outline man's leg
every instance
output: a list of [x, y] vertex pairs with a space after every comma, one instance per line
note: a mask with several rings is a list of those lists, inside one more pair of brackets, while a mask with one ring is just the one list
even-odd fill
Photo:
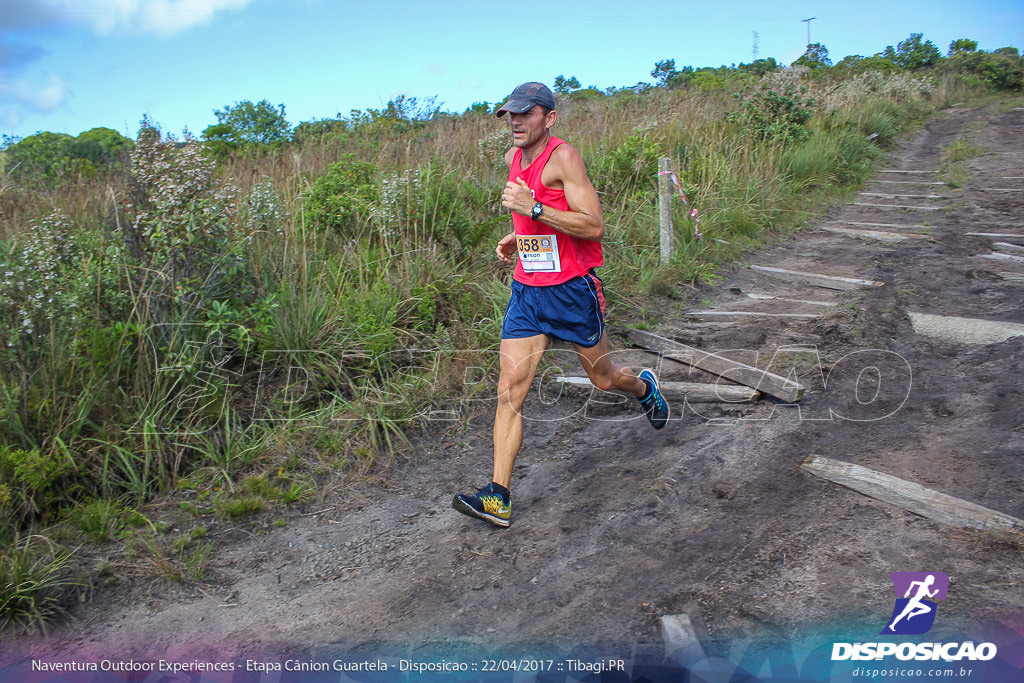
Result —
[[498, 385], [498, 403], [495, 414], [493, 438], [494, 442], [492, 481], [474, 494], [457, 494], [452, 501], [453, 507], [461, 513], [487, 521], [502, 527], [509, 527], [511, 514], [511, 498], [508, 490], [515, 460], [522, 444], [523, 424], [522, 408], [542, 356], [550, 342], [546, 335], [537, 335], [519, 339], [502, 339], [500, 347], [500, 373]]
[[626, 366], [613, 363], [610, 358], [606, 333], [595, 346], [591, 347], [574, 346], [580, 361], [592, 384], [601, 391], [610, 391], [617, 390], [632, 393], [639, 398], [643, 397], [647, 391], [647, 385], [637, 377], [633, 370]]
[[522, 409], [540, 361], [549, 343], [549, 339], [545, 334], [519, 339], [502, 339], [500, 346], [500, 373], [498, 385], [498, 401], [493, 428], [494, 458], [493, 481], [505, 487], [509, 487], [514, 463], [522, 443], [523, 425]]
[[609, 357], [606, 333], [594, 347], [574, 346], [581, 363], [595, 387], [603, 391], [617, 390], [632, 393], [637, 396], [652, 426], [656, 429], [661, 429], [666, 425], [670, 414], [669, 407], [661, 393], [657, 378], [652, 370], [644, 369], [638, 374], [628, 367], [613, 363]]

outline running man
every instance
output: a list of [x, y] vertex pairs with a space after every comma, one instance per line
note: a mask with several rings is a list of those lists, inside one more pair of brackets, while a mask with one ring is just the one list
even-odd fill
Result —
[[543, 354], [553, 337], [572, 343], [591, 382], [602, 391], [618, 390], [636, 395], [654, 429], [663, 429], [669, 418], [669, 408], [660, 391], [655, 373], [647, 368], [636, 375], [632, 369], [610, 362], [604, 317], [605, 305], [601, 281], [593, 270], [604, 263], [601, 241], [605, 231], [599, 199], [577, 149], [550, 134], [557, 117], [552, 92], [541, 83], [524, 83], [515, 89], [506, 104], [495, 112], [500, 117], [508, 112], [513, 146], [504, 156], [510, 172], [502, 196], [502, 206], [511, 211], [513, 230], [499, 241], [495, 251], [501, 261], [511, 264], [513, 255], [518, 255], [501, 335], [497, 409], [493, 427], [494, 457], [492, 481], [474, 494], [456, 494], [452, 504], [457, 511], [507, 528], [511, 522], [511, 499], [509, 489], [514, 464], [523, 440], [523, 406]]
[[[922, 602], [925, 598], [933, 598], [939, 591], [937, 587], [933, 592], [928, 589], [936, 582], [934, 574], [929, 574], [924, 581], [915, 581], [910, 583], [903, 598], [910, 598], [901, 613], [888, 626], [888, 631], [893, 631], [896, 624], [905, 618], [908, 621], [916, 616], [930, 613], [934, 608]], [[911, 598], [911, 594], [917, 587], [917, 593]]]

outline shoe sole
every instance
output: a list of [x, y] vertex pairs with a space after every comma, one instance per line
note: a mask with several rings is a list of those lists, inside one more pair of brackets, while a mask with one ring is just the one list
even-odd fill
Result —
[[498, 526], [505, 528], [509, 527], [511, 521], [500, 518], [478, 510], [467, 503], [457, 494], [453, 499], [452, 506], [455, 510], [465, 515], [486, 521]]

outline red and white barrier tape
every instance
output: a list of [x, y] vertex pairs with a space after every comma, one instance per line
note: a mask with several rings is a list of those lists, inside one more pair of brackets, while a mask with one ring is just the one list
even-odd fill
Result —
[[[689, 204], [682, 189], [677, 177], [673, 171], [659, 171], [659, 176], [664, 175], [668, 175], [674, 183], [685, 206], [690, 209]], [[698, 210], [695, 208], [691, 208], [689, 215], [695, 220], [694, 229], [694, 233], [697, 240], [702, 239], [702, 234], [700, 231], [700, 220], [698, 214]]]

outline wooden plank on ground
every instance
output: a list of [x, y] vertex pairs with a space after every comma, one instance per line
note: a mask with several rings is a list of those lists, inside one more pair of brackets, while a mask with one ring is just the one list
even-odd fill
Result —
[[1024, 244], [1024, 234], [1004, 233], [971, 232], [973, 233], [966, 233], [967, 236], [974, 236], [987, 238], [995, 240], [1001, 240], [1023, 244]]
[[727, 311], [708, 310], [704, 311], [691, 311], [684, 314], [686, 317], [707, 320], [731, 320], [739, 318], [750, 318], [754, 317], [771, 318], [810, 319], [821, 317], [821, 313], [776, 313], [753, 311]]
[[870, 239], [886, 242], [898, 242], [918, 240], [929, 240], [929, 236], [917, 234], [906, 234], [872, 230], [864, 230], [825, 226], [820, 229], [825, 231], [837, 234], [854, 237]]
[[879, 180], [875, 179], [868, 182], [891, 184], [910, 185], [915, 185], [919, 186], [924, 185], [938, 186], [947, 184], [940, 181], [907, 181], [885, 180]]
[[902, 508], [940, 523], [957, 527], [968, 527], [1009, 533], [1020, 537], [1024, 532], [1024, 521], [973, 503], [959, 499], [902, 479], [857, 465], [814, 455], [810, 455], [801, 465], [801, 469], [879, 500]]
[[662, 615], [661, 621], [662, 636], [666, 658], [687, 669], [691, 669], [695, 664], [706, 661], [707, 657], [691, 619], [686, 613], [677, 615]]
[[900, 205], [880, 204], [855, 202], [851, 205], [856, 206], [883, 209], [906, 210], [935, 211], [941, 210], [943, 207], [912, 206], [908, 205]]
[[692, 347], [640, 330], [629, 330], [626, 335], [629, 341], [646, 349], [660, 353], [663, 357], [678, 361], [721, 376], [743, 385], [757, 389], [764, 393], [786, 401], [794, 402], [801, 401], [806, 387], [797, 382], [721, 356]]
[[930, 227], [922, 224], [908, 224], [886, 223], [843, 221], [843, 225], [852, 226], [872, 228], [881, 228], [915, 230], [924, 230]]
[[913, 312], [908, 312], [912, 327], [917, 334], [934, 338], [966, 344], [988, 344], [999, 343], [1016, 336], [1024, 336], [1024, 324], [1011, 322], [971, 318], [943, 316]]
[[891, 194], [871, 192], [859, 192], [858, 196], [878, 198], [894, 200], [899, 199], [945, 199], [945, 196], [933, 194], [924, 195], [912, 194]]
[[885, 283], [855, 278], [851, 278], [787, 270], [779, 268], [765, 266], [751, 265], [751, 269], [769, 276], [791, 282], [804, 283], [824, 288], [845, 291], [866, 287], [876, 287], [881, 286]]
[[[685, 399], [691, 402], [722, 402], [726, 403], [743, 402], [752, 402], [760, 398], [760, 392], [750, 387], [733, 385], [687, 382], [661, 381], [659, 386], [663, 394], [669, 398]], [[577, 377], [561, 376], [556, 378], [558, 382], [578, 387], [591, 389], [595, 387], [587, 377]], [[626, 393], [624, 392], [608, 392], [612, 393]]]
[[1024, 256], [1019, 256], [1002, 253], [992, 253], [990, 254], [986, 254], [980, 255], [980, 257], [992, 260], [1024, 264]]
[[1016, 244], [1004, 242], [996, 242], [992, 245], [1005, 253], [1009, 252], [1013, 254], [1017, 254], [1024, 253], [1024, 246]]
[[773, 295], [764, 294], [753, 292], [744, 292], [746, 297], [757, 300], [776, 301], [787, 303], [793, 303], [809, 305], [829, 307], [836, 306], [836, 302], [818, 301], [785, 298]]

